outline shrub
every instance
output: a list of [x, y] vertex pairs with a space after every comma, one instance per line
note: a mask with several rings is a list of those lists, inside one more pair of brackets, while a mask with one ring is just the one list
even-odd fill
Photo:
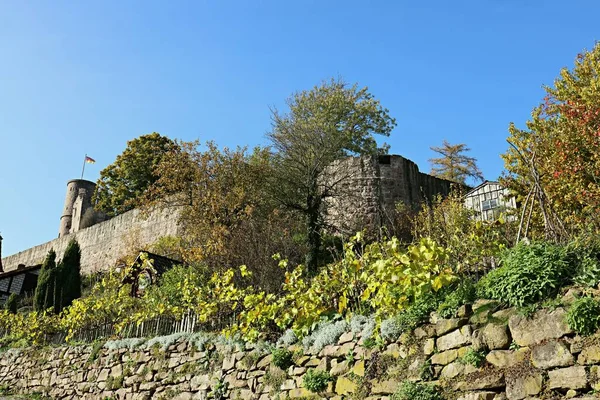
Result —
[[372, 317], [368, 317], [361, 315], [356, 315], [351, 318], [350, 322], [350, 326], [351, 332], [360, 336], [361, 338], [366, 339], [372, 336], [376, 326], [376, 320]]
[[142, 338], [128, 338], [130, 339], [111, 340], [104, 343], [103, 347], [110, 350], [121, 349], [125, 349], [132, 350], [141, 346], [146, 340]]
[[412, 219], [413, 235], [416, 240], [426, 237], [431, 239], [441, 246], [447, 249], [449, 260], [457, 270], [474, 272], [487, 267], [490, 258], [498, 255], [500, 251], [512, 242], [514, 226], [500, 218], [494, 223], [479, 221], [473, 217], [476, 212], [465, 207], [463, 193], [458, 189], [451, 192], [447, 197], [437, 196], [429, 203], [423, 204], [419, 213]]
[[341, 320], [343, 321], [329, 322], [323, 322], [317, 325], [317, 329], [303, 339], [303, 346], [312, 352], [317, 353], [325, 347], [325, 346], [335, 344], [341, 335], [347, 331], [348, 327], [348, 322]]
[[438, 307], [437, 312], [443, 318], [451, 318], [456, 316], [457, 311], [462, 305], [469, 304], [475, 301], [477, 296], [475, 284], [469, 279], [465, 279], [457, 285], [450, 288], [450, 292]]
[[594, 237], [590, 238], [583, 237], [570, 243], [568, 248], [574, 264], [576, 265], [573, 279], [574, 283], [584, 286], [591, 287], [595, 287], [600, 281], [600, 241]]
[[594, 334], [600, 326], [600, 302], [593, 298], [589, 297], [583, 297], [576, 300], [571, 306], [567, 314], [567, 321], [571, 329], [572, 329], [579, 334], [585, 336]]
[[482, 351], [476, 351], [472, 349], [470, 349], [461, 357], [460, 361], [462, 364], [466, 364], [471, 365], [475, 367], [480, 367], [483, 363], [486, 358], [486, 354]]
[[414, 382], [406, 381], [401, 385], [397, 391], [391, 398], [393, 400], [445, 400], [438, 388], [432, 385]]
[[398, 339], [402, 333], [402, 327], [396, 318], [392, 318], [382, 321], [380, 328], [381, 337], [387, 341], [394, 341]]
[[273, 364], [283, 370], [285, 370], [292, 365], [292, 361], [293, 353], [287, 349], [279, 348], [272, 351], [273, 360]]
[[420, 298], [402, 312], [396, 317], [397, 323], [400, 328], [401, 332], [412, 330], [428, 320], [430, 313], [438, 308], [439, 300], [435, 295], [431, 293]]
[[332, 379], [329, 373], [325, 371], [310, 369], [304, 376], [303, 381], [304, 387], [310, 391], [314, 393], [318, 393], [323, 391], [327, 386], [327, 385]]
[[286, 347], [291, 345], [297, 342], [298, 338], [295, 333], [291, 329], [287, 329], [282, 336], [278, 339], [276, 343], [278, 346], [282, 346]]
[[498, 300], [511, 305], [521, 307], [529, 305], [549, 297], [554, 297], [558, 292], [560, 288], [572, 282], [573, 269], [569, 262], [569, 255], [564, 247], [547, 243], [534, 243], [530, 245], [520, 243], [512, 249], [504, 252], [501, 259], [502, 266], [492, 271], [482, 278], [478, 285], [478, 290], [481, 297]]
[[16, 314], [17, 312], [18, 301], [18, 297], [15, 293], [11, 293], [11, 294], [6, 301], [5, 305], [5, 309], [12, 313], [12, 314]]

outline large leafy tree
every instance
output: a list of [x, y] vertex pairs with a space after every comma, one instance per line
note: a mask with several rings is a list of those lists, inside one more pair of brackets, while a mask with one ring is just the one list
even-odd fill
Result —
[[430, 149], [442, 157], [428, 159], [432, 166], [431, 175], [465, 185], [468, 178], [480, 182], [484, 180], [483, 175], [478, 167], [476, 158], [470, 157], [464, 153], [471, 151], [465, 143], [456, 144], [451, 144], [444, 139], [442, 146], [438, 147], [430, 147]]
[[366, 88], [360, 88], [356, 85], [349, 85], [343, 81], [331, 79], [312, 89], [296, 93], [287, 100], [288, 112], [283, 113], [276, 109], [272, 110], [272, 129], [268, 134], [274, 152], [275, 178], [271, 191], [276, 200], [287, 209], [296, 211], [304, 216], [307, 248], [306, 263], [309, 272], [314, 274], [318, 267], [324, 216], [324, 200], [339, 193], [341, 187], [348, 182], [343, 175], [328, 176], [332, 171], [331, 164], [337, 160], [352, 155], [377, 154], [377, 145], [374, 134], [388, 136], [397, 123]]
[[129, 141], [123, 153], [118, 156], [114, 162], [101, 171], [93, 201], [97, 210], [105, 213], [109, 216], [117, 215], [135, 207], [136, 201], [157, 178], [155, 170], [165, 154], [177, 148], [177, 144], [169, 138], [154, 132]]
[[279, 212], [266, 194], [268, 177], [272, 175], [270, 152], [263, 148], [257, 148], [250, 152], [245, 148], [221, 149], [212, 141], [201, 147], [198, 142], [180, 142], [178, 147], [163, 158], [156, 171], [158, 179], [150, 188], [144, 197], [146, 209], [151, 210], [156, 206], [180, 208], [181, 239], [173, 243], [187, 263], [200, 263], [214, 270], [246, 264], [254, 273], [257, 285], [275, 287], [279, 284], [277, 264], [272, 258], [272, 254], [280, 252], [293, 259], [296, 247], [293, 240], [295, 220]]
[[546, 236], [557, 238], [579, 230], [584, 227], [600, 230], [600, 132], [600, 42], [593, 49], [577, 55], [573, 69], [563, 68], [552, 86], [544, 87], [546, 94], [542, 103], [533, 110], [531, 119], [526, 123], [526, 129], [518, 129], [512, 122], [509, 128], [510, 135], [508, 139], [510, 147], [503, 156], [507, 173], [504, 180], [517, 194], [525, 206], [531, 201], [532, 214], [544, 225]]

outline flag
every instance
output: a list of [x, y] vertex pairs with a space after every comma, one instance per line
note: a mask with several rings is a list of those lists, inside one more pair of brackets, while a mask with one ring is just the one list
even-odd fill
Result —
[[88, 156], [85, 156], [85, 162], [87, 163], [91, 163], [91, 164], [95, 163], [95, 160]]

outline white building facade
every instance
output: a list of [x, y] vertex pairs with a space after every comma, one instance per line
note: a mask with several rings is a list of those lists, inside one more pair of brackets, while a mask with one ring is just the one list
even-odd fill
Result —
[[493, 221], [497, 219], [501, 213], [505, 213], [511, 209], [517, 209], [515, 197], [510, 196], [508, 189], [502, 186], [497, 182], [493, 181], [486, 181], [468, 192], [465, 196], [465, 206], [475, 211], [476, 219], [484, 221]]

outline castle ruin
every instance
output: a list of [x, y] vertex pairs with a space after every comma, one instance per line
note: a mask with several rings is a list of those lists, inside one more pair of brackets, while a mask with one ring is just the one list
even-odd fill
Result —
[[[92, 198], [95, 187], [94, 182], [80, 179], [68, 181], [64, 206], [60, 219], [58, 238], [1, 259], [0, 263], [6, 271], [16, 270], [20, 266], [40, 265], [50, 249], [54, 249], [59, 255], [63, 254], [71, 238], [76, 238], [80, 246], [82, 272], [87, 274], [108, 269], [127, 253], [153, 243], [162, 236], [177, 236], [180, 232], [179, 219], [180, 211], [176, 208], [164, 208], [144, 217], [137, 208], [107, 220], [93, 211]], [[391, 214], [399, 202], [409, 206], [416, 206], [438, 194], [447, 195], [450, 191], [452, 183], [420, 172], [416, 163], [398, 155], [382, 155], [373, 157], [351, 157], [334, 163], [332, 177], [343, 178], [341, 194], [327, 201], [328, 221], [338, 232], [349, 233], [367, 226], [379, 227], [384, 225], [386, 216]]]

